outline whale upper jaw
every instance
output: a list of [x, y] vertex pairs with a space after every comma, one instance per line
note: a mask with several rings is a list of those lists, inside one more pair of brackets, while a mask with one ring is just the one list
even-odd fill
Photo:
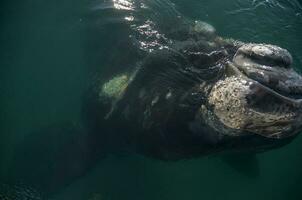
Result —
[[[269, 122], [267, 127], [262, 129], [252, 124], [248, 126], [251, 131], [270, 138], [280, 138], [289, 137], [298, 133], [302, 128], [302, 76], [297, 73], [291, 66], [292, 62], [292, 57], [288, 51], [277, 46], [265, 44], [246, 44], [239, 48], [233, 59], [233, 63], [240, 71], [244, 75], [253, 82], [250, 86], [250, 93], [246, 96], [249, 106], [265, 113], [270, 114], [285, 116], [271, 124]], [[281, 128], [273, 128], [277, 126]]]

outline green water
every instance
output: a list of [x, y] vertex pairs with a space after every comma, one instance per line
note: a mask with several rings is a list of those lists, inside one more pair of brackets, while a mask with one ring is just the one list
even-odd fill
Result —
[[[81, 97], [90, 79], [98, 68], [119, 64], [127, 50], [112, 48], [123, 29], [115, 25], [104, 30], [104, 22], [109, 23], [103, 14], [96, 14], [95, 6], [101, 5], [101, 1], [75, 0], [60, 0], [49, 1], [25, 0], [20, 2], [4, 1], [0, 2], [1, 40], [0, 62], [0, 175], [4, 174], [8, 171], [14, 152], [16, 143], [30, 133], [46, 125], [62, 121], [78, 121], [80, 117]], [[169, 200], [198, 199], [210, 200], [219, 199], [266, 199], [285, 200], [302, 199], [302, 137], [300, 136], [290, 144], [282, 148], [258, 155], [259, 163], [259, 174], [245, 174], [231, 167], [216, 156], [205, 157], [198, 159], [173, 162], [161, 162], [137, 156], [112, 156], [101, 161], [85, 176], [70, 185], [53, 198], [59, 200], [71, 199], [80, 200], [85, 199], [120, 200], [126, 199], [139, 200]], [[294, 57], [294, 67], [298, 70], [302, 70], [302, 4], [295, 0], [224, 0], [174, 0], [175, 6], [184, 16], [205, 21], [216, 27], [218, 34], [225, 37], [230, 37], [244, 41], [276, 44], [289, 50]]]

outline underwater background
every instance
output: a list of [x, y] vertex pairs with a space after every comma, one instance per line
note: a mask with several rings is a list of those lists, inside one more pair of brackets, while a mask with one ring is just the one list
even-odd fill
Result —
[[[29, 134], [51, 124], [66, 121], [76, 123], [80, 121], [82, 96], [96, 73], [124, 67], [123, 63], [130, 62], [129, 50], [125, 48], [115, 48], [123, 46], [123, 42], [129, 38], [118, 14], [107, 10], [111, 7], [103, 0], [54, 0], [50, 1], [26, 0], [17, 2], [4, 0], [0, 4], [0, 19], [1, 23], [0, 40], [0, 178], [7, 173], [18, 142], [23, 140]], [[100, 162], [84, 176], [65, 188], [50, 199], [59, 200], [73, 199], [78, 200], [169, 200], [198, 199], [210, 200], [231, 199], [264, 199], [287, 200], [302, 199], [302, 137], [298, 136], [290, 145], [258, 155], [259, 171], [243, 174], [240, 163], [234, 168], [215, 155], [197, 159], [168, 162], [154, 160], [135, 155], [109, 156]], [[289, 50], [293, 56], [295, 69], [302, 72], [302, 2], [297, 0], [174, 0], [146, 0], [153, 2], [158, 13], [166, 12], [173, 7], [184, 16], [194, 20], [201, 20], [213, 25], [220, 36], [234, 38], [242, 41], [275, 44]], [[129, 0], [119, 0], [120, 10], [127, 9]]]

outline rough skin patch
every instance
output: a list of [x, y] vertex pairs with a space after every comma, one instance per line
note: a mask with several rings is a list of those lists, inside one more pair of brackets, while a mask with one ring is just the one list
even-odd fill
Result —
[[[252, 83], [250, 80], [246, 80], [241, 77], [236, 77], [232, 76], [220, 81], [213, 87], [209, 96], [209, 104], [213, 106], [213, 111], [214, 113], [222, 124], [229, 128], [242, 131], [247, 130], [263, 136], [275, 137], [279, 137], [282, 132], [290, 130], [291, 126], [289, 122], [293, 120], [296, 116], [291, 107], [285, 104], [277, 104], [272, 101], [270, 105], [265, 105], [267, 109], [266, 111], [261, 111], [256, 108], [251, 107], [246, 100], [246, 96], [251, 92], [250, 87]], [[214, 129], [218, 125], [215, 121], [211, 123]], [[226, 134], [233, 132], [231, 131], [227, 131]], [[234, 131], [233, 134], [237, 134]]]
[[215, 115], [219, 118], [222, 123], [227, 126], [234, 129], [240, 129], [244, 126], [245, 122], [245, 116], [247, 112], [246, 107], [247, 103], [245, 97], [249, 91], [249, 82], [247, 81], [233, 76], [226, 79], [218, 82], [213, 88], [209, 96], [209, 103], [214, 106], [214, 111]]

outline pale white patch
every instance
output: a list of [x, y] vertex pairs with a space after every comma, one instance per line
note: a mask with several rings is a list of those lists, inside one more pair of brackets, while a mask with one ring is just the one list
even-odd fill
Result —
[[195, 21], [195, 24], [193, 28], [193, 31], [200, 33], [202, 33], [208, 35], [212, 35], [216, 32], [215, 28], [211, 25], [205, 22], [201, 21]]
[[268, 55], [272, 55], [273, 53], [273, 52], [268, 46], [260, 45], [256, 46], [258, 45], [254, 46], [251, 48], [251, 51], [258, 55], [264, 56]]
[[151, 105], [151, 106], [155, 105], [158, 101], [159, 100], [159, 96], [157, 96], [152, 100]]
[[134, 7], [132, 2], [128, 0], [113, 0], [113, 4], [114, 8], [115, 8], [119, 10], [134, 10]]
[[117, 76], [107, 82], [102, 86], [101, 91], [99, 95], [102, 96], [106, 96], [112, 98], [118, 98], [123, 92], [127, 87], [129, 83], [129, 78], [127, 75], [123, 74], [119, 76]]
[[166, 95], [165, 97], [167, 100], [171, 98], [172, 96], [172, 92], [170, 90]]
[[124, 19], [127, 21], [134, 21], [134, 17], [132, 16], [126, 16]]
[[215, 115], [219, 118], [221, 122], [227, 126], [235, 129], [239, 129], [246, 123], [245, 119], [246, 109], [246, 105], [247, 103], [245, 98], [249, 91], [249, 86], [247, 85], [247, 81], [233, 76], [234, 77], [229, 77], [224, 80], [218, 82], [213, 88], [209, 96], [209, 103], [214, 106], [214, 111]]

